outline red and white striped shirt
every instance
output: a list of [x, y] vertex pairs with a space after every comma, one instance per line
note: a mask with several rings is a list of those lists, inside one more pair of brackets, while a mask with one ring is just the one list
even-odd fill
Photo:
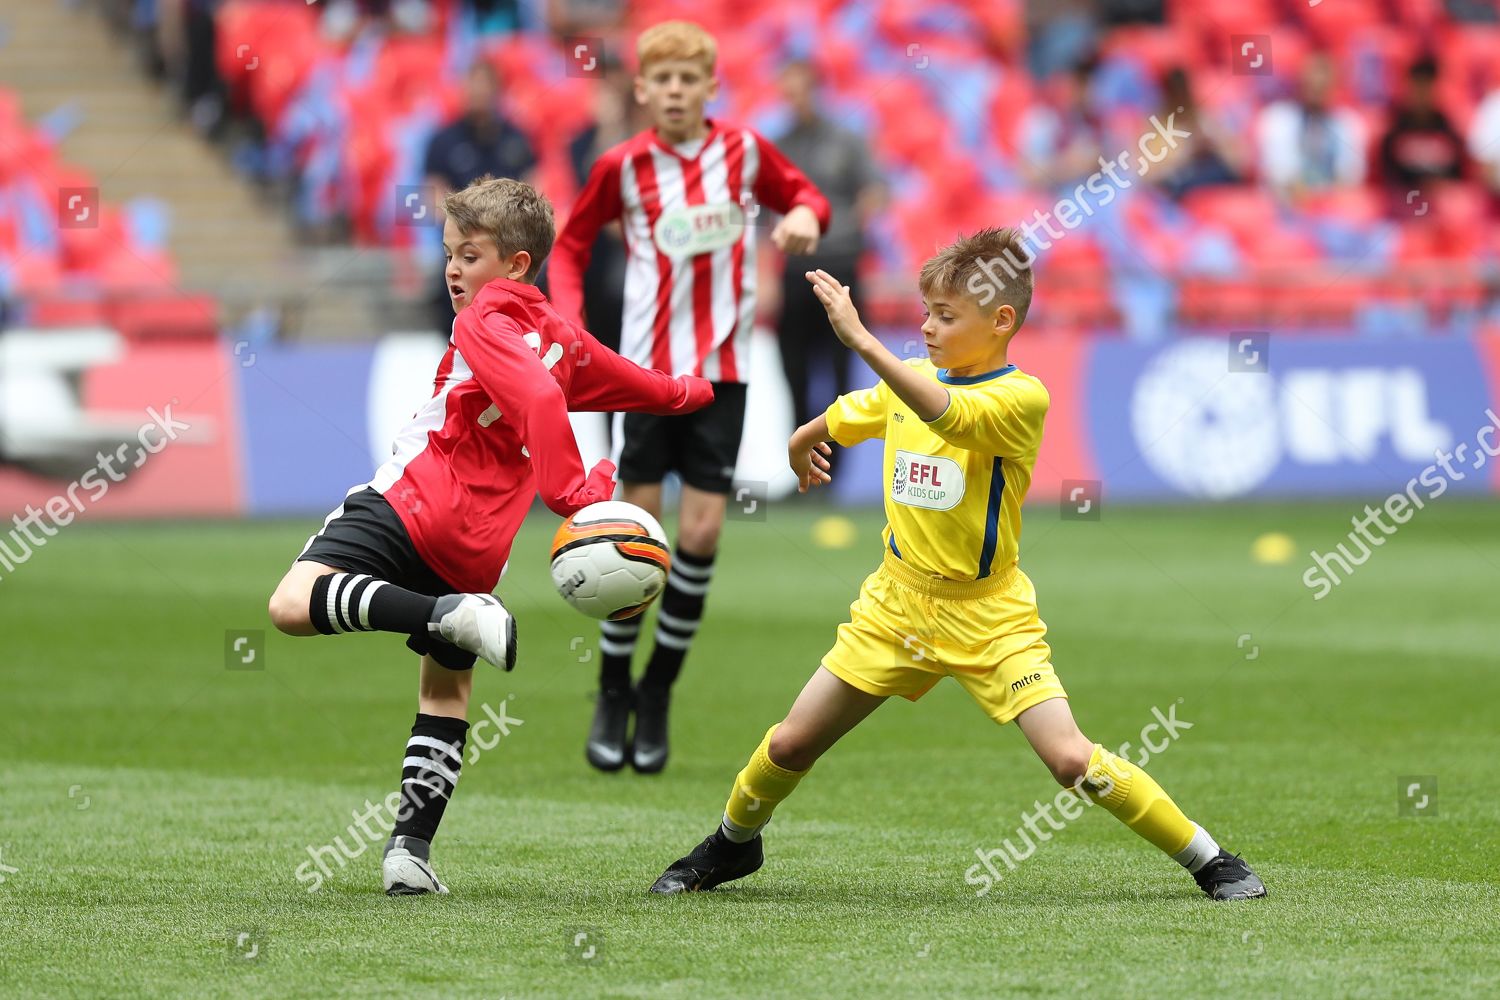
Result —
[[445, 581], [464, 592], [487, 593], [496, 585], [514, 539], [537, 493], [554, 513], [565, 516], [614, 494], [613, 464], [604, 460], [586, 475], [567, 415], [568, 410], [631, 411], [681, 415], [712, 401], [711, 385], [701, 379], [673, 377], [632, 364], [598, 343], [588, 332], [558, 316], [537, 287], [505, 278], [487, 283], [456, 318], [450, 345], [436, 372], [433, 395], [398, 434], [391, 455], [369, 484], [384, 496], [400, 518], [422, 560]]
[[549, 296], [562, 317], [582, 322], [582, 278], [596, 234], [604, 225], [622, 218], [627, 257], [620, 353], [635, 363], [673, 374], [695, 374], [712, 381], [742, 382], [748, 379], [747, 347], [755, 316], [756, 293], [755, 241], [757, 213], [769, 209], [783, 214], [802, 204], [813, 210], [825, 232], [832, 212], [825, 196], [773, 145], [751, 129], [710, 121], [708, 133], [693, 156], [669, 145], [653, 130], [647, 130], [607, 151], [597, 160], [555, 246], [549, 266]]

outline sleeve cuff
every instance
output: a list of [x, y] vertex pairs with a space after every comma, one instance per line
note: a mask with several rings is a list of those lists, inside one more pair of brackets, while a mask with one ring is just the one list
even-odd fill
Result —
[[841, 435], [843, 422], [839, 405], [837, 401], [828, 406], [824, 413], [825, 420], [829, 430], [830, 437], [842, 447], [850, 447], [854, 442], [850, 439]]
[[951, 389], [948, 393], [948, 402], [943, 411], [937, 416], [924, 422], [935, 431], [941, 432], [951, 430], [951, 425], [957, 418], [953, 402], [953, 394]]
[[814, 214], [820, 224], [820, 235], [826, 235], [832, 220], [832, 206], [825, 201], [821, 206], [816, 198], [806, 195], [800, 195], [793, 200], [788, 210], [798, 207], [808, 207]]

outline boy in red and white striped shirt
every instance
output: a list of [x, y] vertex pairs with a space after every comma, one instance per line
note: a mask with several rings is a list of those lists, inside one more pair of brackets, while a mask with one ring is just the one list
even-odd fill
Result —
[[586, 754], [592, 765], [614, 771], [626, 763], [626, 730], [632, 705], [636, 715], [630, 762], [639, 772], [658, 772], [666, 765], [668, 696], [701, 618], [742, 434], [750, 336], [756, 312], [755, 215], [764, 209], [784, 214], [769, 236], [774, 247], [789, 254], [812, 253], [831, 216], [824, 196], [778, 149], [751, 129], [705, 118], [704, 107], [717, 93], [715, 40], [698, 25], [674, 20], [647, 29], [637, 42], [636, 101], [650, 110], [655, 126], [604, 153], [596, 163], [556, 244], [549, 275], [552, 303], [565, 318], [581, 320], [582, 278], [597, 231], [619, 219], [623, 227], [627, 258], [621, 354], [633, 362], [676, 375], [697, 375], [714, 382], [715, 403], [689, 416], [624, 415], [616, 420], [622, 498], [660, 516], [662, 479], [674, 469], [682, 479], [680, 522], [671, 575], [658, 614], [655, 647], [640, 685], [631, 692], [631, 660], [642, 619], [603, 624], [601, 691]]

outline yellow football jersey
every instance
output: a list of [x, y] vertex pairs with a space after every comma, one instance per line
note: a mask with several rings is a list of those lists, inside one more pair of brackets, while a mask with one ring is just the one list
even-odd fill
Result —
[[870, 388], [839, 397], [825, 412], [832, 439], [845, 447], [873, 438], [884, 438], [885, 509], [888, 521], [883, 537], [890, 550], [906, 564], [926, 574], [954, 580], [978, 580], [1006, 571], [1017, 562], [1022, 502], [1030, 486], [1050, 397], [1039, 380], [1013, 366], [975, 376], [952, 376], [923, 359], [907, 363], [942, 383], [950, 393], [948, 410], [930, 423], [924, 422], [882, 381]]

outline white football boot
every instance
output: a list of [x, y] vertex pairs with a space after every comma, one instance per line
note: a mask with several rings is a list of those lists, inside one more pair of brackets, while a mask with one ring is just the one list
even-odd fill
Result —
[[490, 594], [457, 594], [438, 598], [429, 626], [429, 632], [457, 647], [480, 657], [509, 672], [515, 665], [517, 650], [517, 626], [514, 618], [498, 598]]
[[430, 844], [414, 837], [397, 836], [388, 841], [382, 865], [382, 873], [385, 892], [388, 896], [433, 894], [449, 894], [448, 888], [440, 882], [429, 862]]

